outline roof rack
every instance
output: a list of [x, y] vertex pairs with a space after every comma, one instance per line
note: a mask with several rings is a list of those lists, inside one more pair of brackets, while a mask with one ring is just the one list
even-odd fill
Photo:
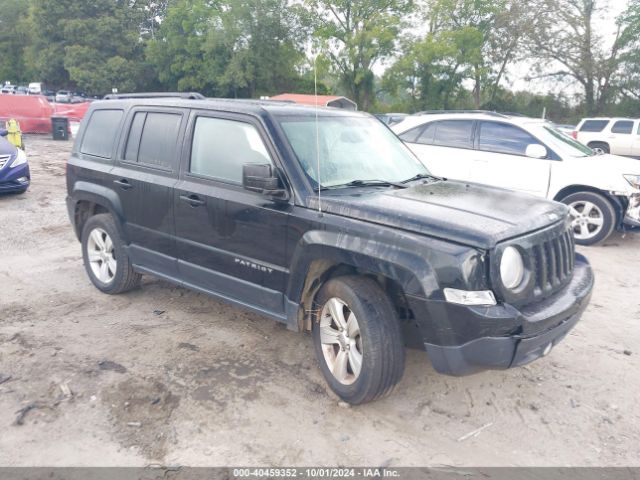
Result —
[[483, 110], [426, 110], [424, 111], [417, 112], [412, 115], [425, 115], [448, 114], [456, 113], [463, 114], [484, 114], [504, 118], [508, 118], [508, 116], [499, 112]]
[[202, 94], [195, 92], [146, 92], [144, 93], [133, 93], [111, 94], [105, 95], [103, 99], [105, 100], [128, 99], [142, 99], [165, 98], [199, 99], [206, 99]]

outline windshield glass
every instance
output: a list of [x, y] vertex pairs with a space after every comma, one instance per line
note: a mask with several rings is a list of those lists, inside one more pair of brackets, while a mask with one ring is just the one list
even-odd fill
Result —
[[[425, 175], [429, 172], [398, 138], [377, 119], [367, 117], [329, 116], [319, 116], [316, 123], [316, 116], [279, 116], [279, 121], [296, 155], [301, 166], [316, 186], [329, 187], [341, 186], [357, 180], [372, 180], [394, 182], [400, 182], [421, 174]], [[319, 153], [320, 172], [318, 172], [318, 151]]]
[[594, 155], [594, 152], [588, 147], [577, 141], [548, 124], [540, 124], [533, 128], [538, 136], [551, 146], [555, 150], [563, 156], [566, 155], [574, 157], [582, 157]]

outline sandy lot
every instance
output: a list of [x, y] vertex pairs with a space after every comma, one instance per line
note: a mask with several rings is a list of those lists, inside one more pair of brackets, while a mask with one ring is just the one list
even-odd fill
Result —
[[[591, 304], [579, 325], [548, 357], [522, 368], [458, 378], [437, 375], [422, 352], [410, 351], [403, 381], [391, 397], [358, 408], [343, 408], [329, 392], [317, 368], [310, 337], [286, 331], [283, 325], [146, 276], [141, 290], [119, 296], [104, 296], [90, 284], [82, 265], [80, 248], [66, 216], [64, 162], [72, 144], [33, 136], [27, 140], [34, 184], [25, 195], [0, 197], [0, 383], [0, 466], [208, 465], [361, 465], [382, 466], [421, 465], [489, 466], [534, 465], [640, 465], [640, 236], [615, 237], [605, 246], [581, 249], [593, 263], [597, 284]], [[477, 436], [463, 439], [467, 433], [486, 426]]]

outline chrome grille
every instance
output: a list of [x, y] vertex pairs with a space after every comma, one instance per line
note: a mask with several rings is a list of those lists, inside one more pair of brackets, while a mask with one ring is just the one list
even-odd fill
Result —
[[11, 155], [0, 155], [0, 169], [4, 167], [11, 158]]
[[535, 296], [545, 296], [555, 291], [561, 286], [567, 283], [571, 278], [574, 266], [575, 252], [575, 242], [572, 230], [568, 229], [560, 235], [556, 237], [533, 246], [532, 250], [535, 261]]

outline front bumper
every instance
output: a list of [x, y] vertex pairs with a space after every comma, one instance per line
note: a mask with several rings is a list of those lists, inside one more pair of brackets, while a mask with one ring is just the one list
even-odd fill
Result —
[[[485, 307], [481, 310], [476, 307], [460, 307], [467, 310], [470, 323], [485, 325], [478, 331], [488, 331], [490, 322], [494, 322], [494, 328], [510, 328], [517, 333], [485, 336], [478, 336], [463, 343], [450, 345], [439, 342], [424, 341], [425, 348], [435, 370], [441, 373], [453, 375], [464, 375], [487, 369], [504, 369], [526, 364], [548, 353], [550, 349], [561, 341], [579, 320], [589, 302], [594, 282], [592, 271], [585, 258], [577, 253], [573, 276], [571, 282], [559, 292], [544, 300], [518, 310], [509, 306]], [[454, 319], [448, 323], [461, 324]]]
[[30, 172], [28, 164], [24, 164], [14, 168], [6, 167], [0, 170], [0, 193], [20, 192], [26, 190], [30, 184]]
[[634, 194], [629, 197], [628, 207], [626, 211], [622, 222], [625, 227], [631, 227], [632, 229], [636, 229], [640, 227], [640, 194]]

